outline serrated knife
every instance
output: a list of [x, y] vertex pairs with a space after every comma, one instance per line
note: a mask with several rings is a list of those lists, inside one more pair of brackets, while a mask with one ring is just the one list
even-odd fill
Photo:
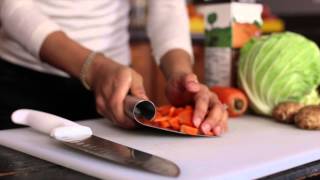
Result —
[[95, 136], [90, 128], [76, 123], [58, 116], [43, 112], [29, 109], [21, 109], [14, 112], [11, 117], [13, 122], [17, 124], [29, 126], [38, 131], [48, 134], [56, 140], [68, 146], [85, 152], [114, 162], [133, 167], [150, 172], [162, 175], [175, 177], [180, 175], [179, 167], [175, 163], [160, 157], [141, 151]]

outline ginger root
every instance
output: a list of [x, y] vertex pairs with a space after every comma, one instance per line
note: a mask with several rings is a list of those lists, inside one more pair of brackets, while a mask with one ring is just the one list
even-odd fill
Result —
[[304, 105], [300, 103], [294, 102], [283, 102], [279, 104], [273, 109], [272, 115], [276, 120], [283, 123], [287, 123], [289, 124], [294, 123], [294, 117], [300, 109], [304, 107]]
[[320, 106], [312, 105], [308, 106], [306, 106], [299, 111], [295, 116], [294, 121], [297, 126], [304, 129], [316, 130], [320, 129]]

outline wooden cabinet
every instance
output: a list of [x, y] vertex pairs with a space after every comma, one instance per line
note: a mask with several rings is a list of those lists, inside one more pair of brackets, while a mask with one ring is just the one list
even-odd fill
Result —
[[[151, 47], [148, 41], [139, 41], [137, 42], [131, 42], [131, 46], [132, 66], [136, 71], [142, 75], [144, 79], [144, 83], [147, 94], [152, 101], [157, 105], [163, 105], [168, 103], [168, 102], [165, 96], [165, 89], [166, 81], [162, 73], [152, 57]], [[203, 56], [204, 58], [203, 51], [203, 46], [200, 42], [199, 44], [194, 44], [193, 47], [195, 59], [194, 70], [198, 76], [200, 81], [203, 82]]]

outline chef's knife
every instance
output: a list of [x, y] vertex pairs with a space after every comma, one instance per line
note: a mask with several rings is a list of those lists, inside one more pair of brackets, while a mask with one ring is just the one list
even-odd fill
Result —
[[71, 147], [114, 162], [144, 170], [161, 175], [177, 177], [181, 172], [176, 164], [170, 161], [157, 156], [128, 147], [102, 138], [94, 136], [90, 128], [51, 114], [39, 111], [27, 109], [21, 109], [14, 112], [11, 117], [13, 122], [17, 124], [29, 126], [41, 132], [48, 134], [55, 139], [62, 143]]

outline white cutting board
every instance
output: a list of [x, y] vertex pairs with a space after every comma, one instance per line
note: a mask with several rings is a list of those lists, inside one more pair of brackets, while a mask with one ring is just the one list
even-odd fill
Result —
[[316, 160], [320, 159], [320, 131], [313, 131], [301, 130], [291, 126], [277, 123], [269, 119], [251, 116], [246, 116], [239, 118], [230, 120], [230, 129], [228, 133], [218, 138], [210, 138], [182, 136], [172, 134], [162, 133], [158, 131], [135, 131], [116, 128], [104, 120], [94, 120], [81, 122], [81, 124], [91, 127], [96, 135], [120, 143], [166, 158], [176, 163], [181, 168], [181, 175], [177, 178], [169, 178], [130, 168], [99, 159], [72, 149], [61, 144], [47, 136], [34, 131], [28, 128], [0, 131], [0, 144], [34, 156], [101, 179], [137, 179], [141, 180], [162, 179], [181, 179], [185, 180], [204, 179], [252, 179], [264, 176], [284, 170]]

